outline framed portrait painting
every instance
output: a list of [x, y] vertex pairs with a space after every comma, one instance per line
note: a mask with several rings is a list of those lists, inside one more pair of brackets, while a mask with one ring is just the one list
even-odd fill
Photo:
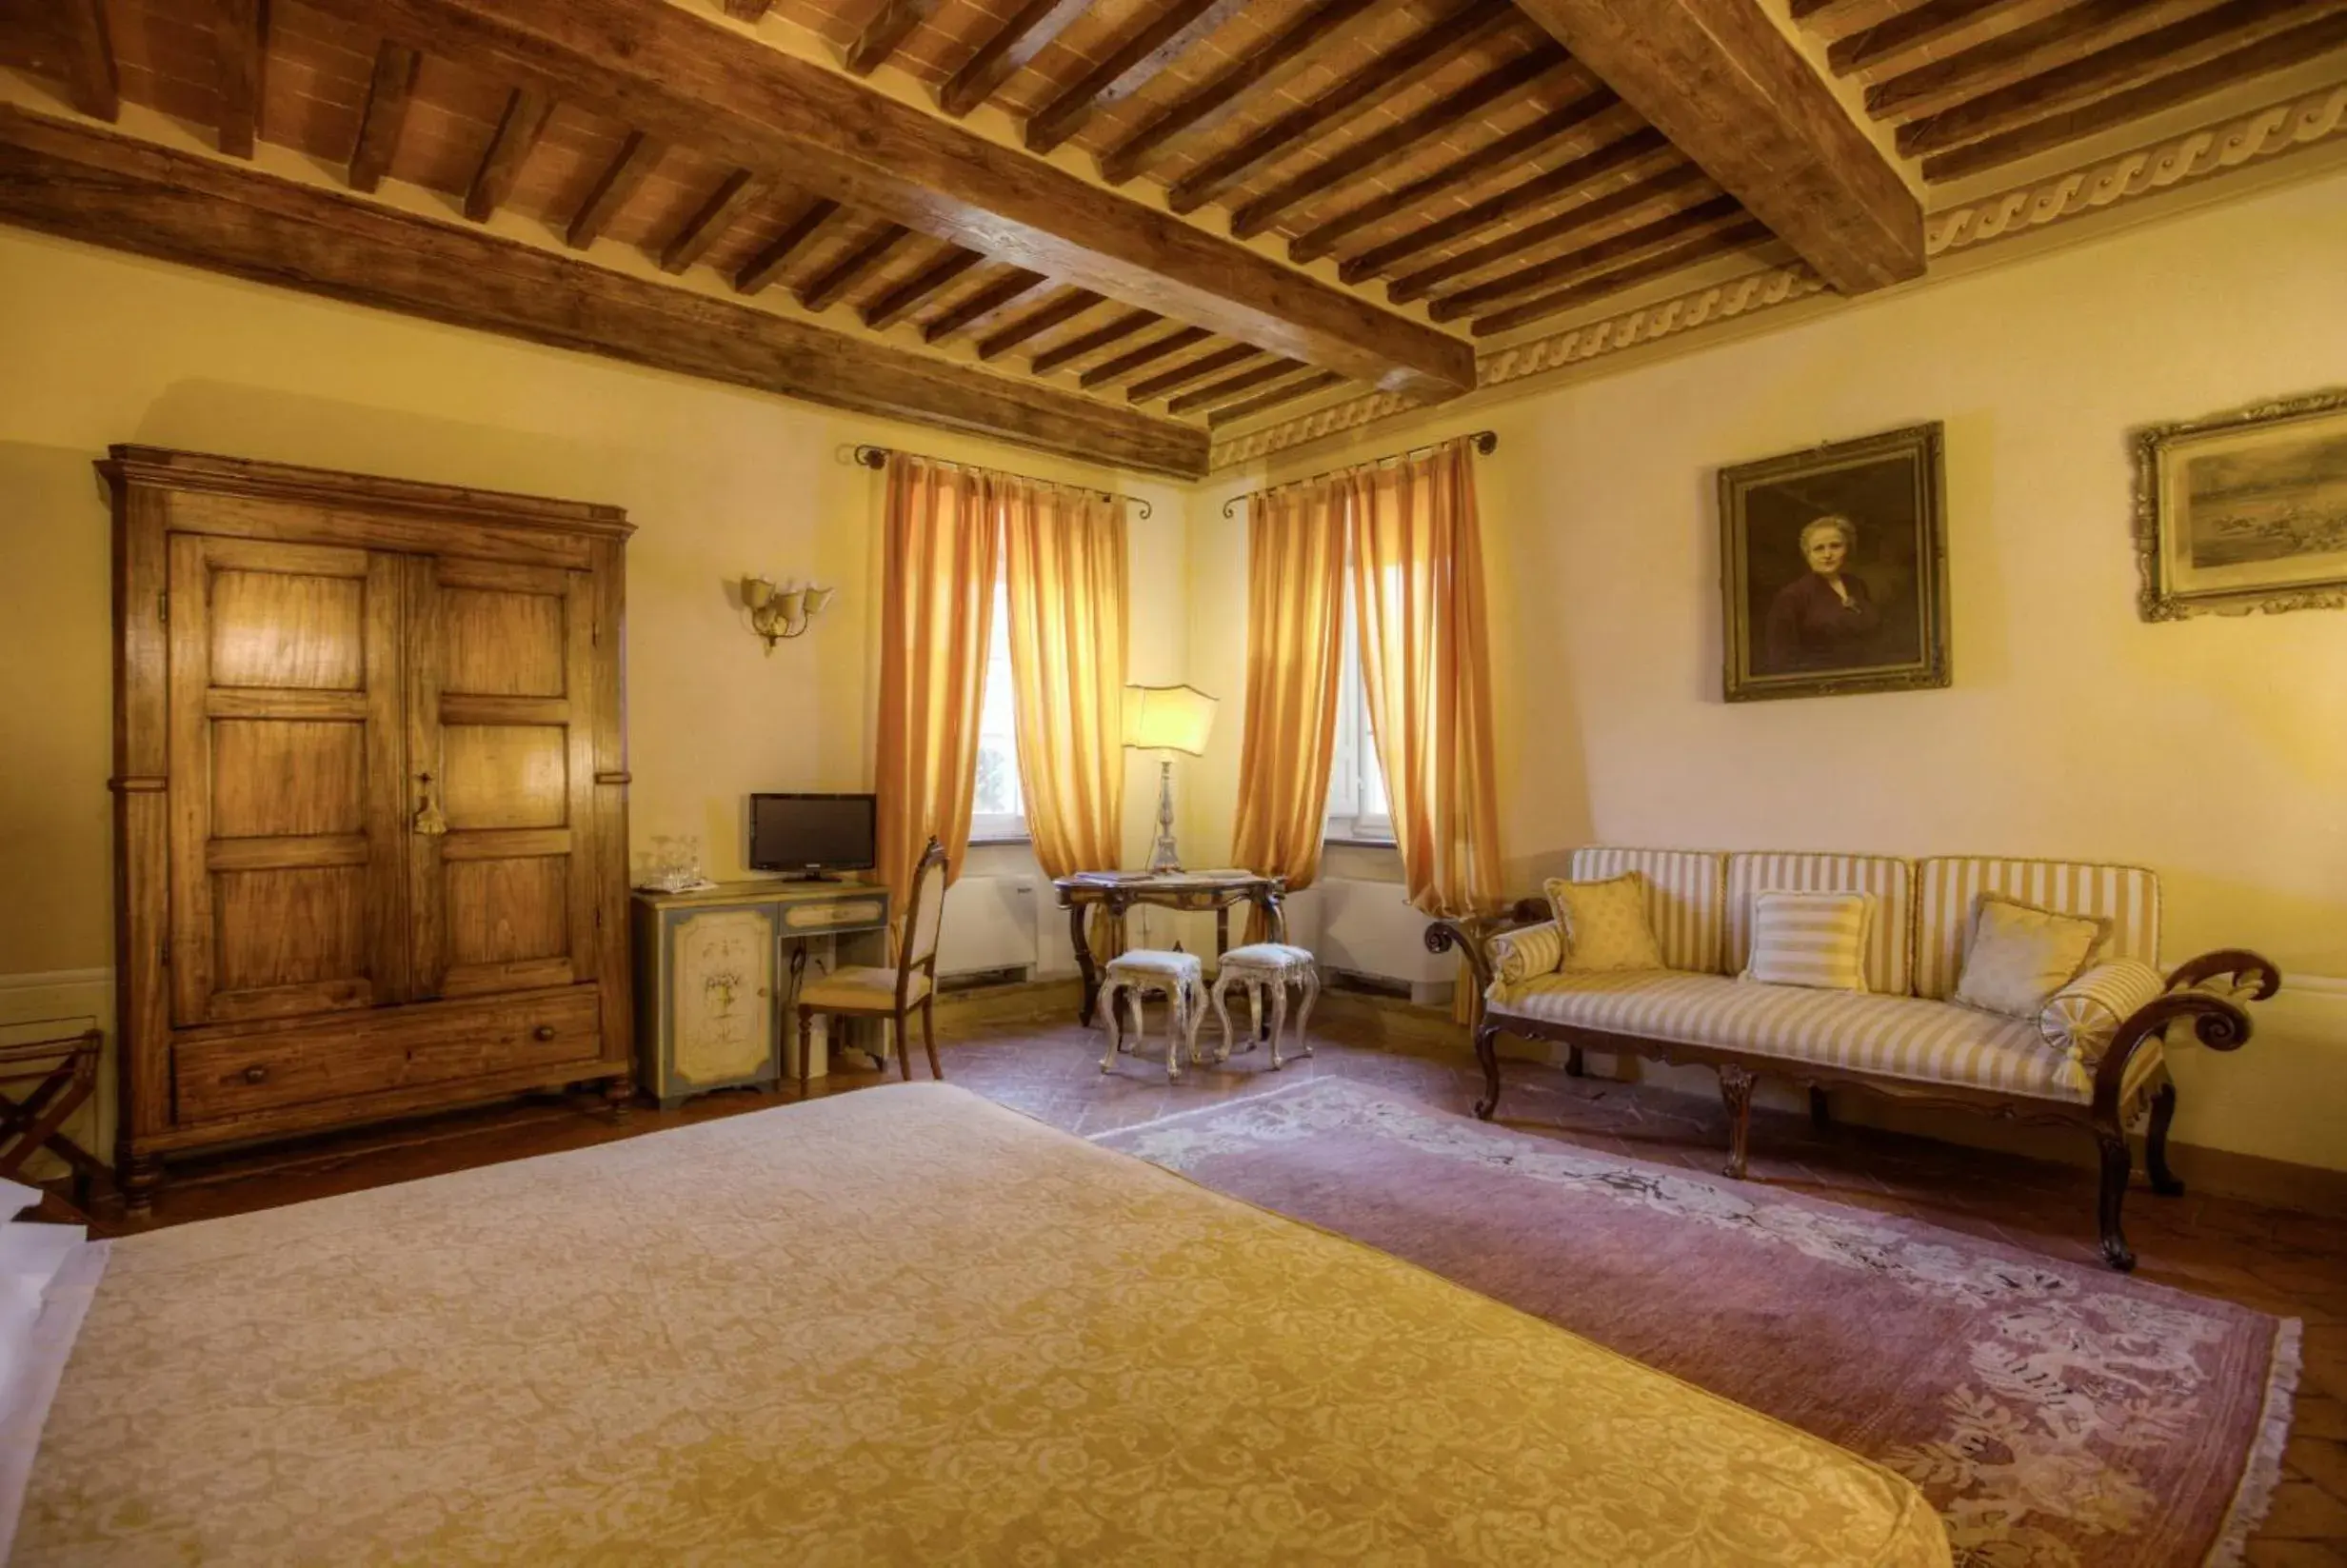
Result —
[[2142, 580], [2138, 609], [2146, 621], [2177, 620], [2195, 614], [2347, 607], [2347, 389], [2315, 393], [2184, 423], [2149, 427], [2132, 434], [2137, 467], [2135, 542]]
[[1935, 422], [1725, 468], [1718, 477], [1722, 565], [1725, 699], [1732, 702], [1947, 686], [1950, 680], [1942, 503], [1942, 427]]

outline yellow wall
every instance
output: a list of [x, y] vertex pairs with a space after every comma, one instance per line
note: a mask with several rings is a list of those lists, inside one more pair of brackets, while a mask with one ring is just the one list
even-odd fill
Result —
[[[714, 876], [740, 873], [742, 797], [754, 789], [853, 789], [870, 784], [877, 677], [878, 475], [841, 461], [845, 447], [866, 440], [1054, 477], [1116, 482], [1042, 455], [761, 396], [0, 229], [0, 977], [103, 966], [111, 962], [109, 796], [110, 685], [108, 511], [90, 464], [110, 443], [134, 442], [619, 504], [639, 527], [629, 548], [627, 653], [632, 836], [640, 855], [655, 834], [698, 834]], [[1143, 481], [1121, 486], [1153, 501], [1156, 521], [1134, 523], [1132, 672], [1138, 680], [1180, 680], [1185, 626], [1177, 588], [1185, 571], [1181, 494]], [[731, 596], [744, 570], [838, 584], [840, 595], [811, 634], [766, 654]], [[1135, 764], [1127, 838], [1144, 853], [1155, 798], [1153, 769]], [[992, 868], [1014, 869], [1020, 857], [993, 851]]]
[[[1525, 890], [1580, 843], [2010, 854], [2145, 863], [2163, 875], [2168, 957], [2236, 943], [2264, 950], [2295, 977], [2347, 976], [2347, 611], [2146, 625], [2136, 617], [2127, 429], [2347, 382], [2347, 179], [2335, 176], [1834, 313], [1803, 325], [1472, 412], [1440, 414], [1273, 470], [1274, 479], [1487, 425], [1502, 445], [1477, 466], [1486, 543], [1504, 851]], [[1945, 422], [1954, 688], [1732, 705], [1721, 702], [1715, 474], [1718, 466], [1931, 419]], [[2274, 1025], [2234, 1061], [2186, 1057], [2179, 1137], [2240, 1151], [2347, 1166], [2347, 995], [2313, 986], [2268, 1015]], [[1193, 677], [1210, 688], [1242, 691], [1245, 524], [1193, 506]], [[1227, 818], [1242, 724], [1229, 722], [1194, 794], [1201, 829]]]

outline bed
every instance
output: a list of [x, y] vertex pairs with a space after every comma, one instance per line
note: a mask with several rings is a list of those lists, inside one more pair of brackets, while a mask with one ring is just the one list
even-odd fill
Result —
[[1944, 1533], [1914, 1487], [1880, 1467], [1362, 1246], [1239, 1203], [945, 1084], [915, 1082], [114, 1241], [47, 1416], [23, 1500], [16, 1563], [1012, 1562], [1486, 1562], [1946, 1565]]

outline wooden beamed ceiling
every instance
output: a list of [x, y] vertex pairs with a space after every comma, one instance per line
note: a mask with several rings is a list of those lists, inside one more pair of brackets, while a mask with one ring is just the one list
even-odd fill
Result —
[[[1880, 127], [1870, 137], [1756, 0], [58, 0], [0, 10], [0, 64], [49, 79], [59, 102], [106, 121], [127, 101], [209, 132], [231, 158], [273, 142], [342, 169], [355, 191], [398, 182], [436, 193], [474, 225], [535, 224], [593, 269], [631, 247], [693, 293], [869, 350], [911, 353], [984, 394], [1004, 379], [1189, 438], [1348, 388], [1387, 387], [1436, 400], [1472, 385], [1474, 348], [1727, 260], [1802, 261], [1853, 293], [1916, 275], [1922, 264], [1918, 185], [1977, 176], [2347, 46], [2347, 0], [1792, 0], [1794, 21]], [[809, 386], [806, 395], [861, 407], [856, 389]], [[818, 357], [852, 378], [855, 354]]]

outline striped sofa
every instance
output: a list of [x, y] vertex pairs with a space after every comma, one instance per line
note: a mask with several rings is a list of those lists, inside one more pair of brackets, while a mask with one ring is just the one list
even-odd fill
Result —
[[[1584, 1048], [1715, 1066], [1731, 1117], [1729, 1176], [1745, 1175], [1750, 1101], [1758, 1075], [1807, 1083], [1814, 1114], [1823, 1120], [1828, 1088], [1845, 1087], [2027, 1120], [2078, 1125], [2094, 1135], [2102, 1158], [2098, 1210], [2102, 1252], [2116, 1269], [2134, 1266], [2119, 1221], [2133, 1162], [2127, 1126], [2148, 1109], [2145, 1166], [2155, 1192], [2181, 1192], [2164, 1159], [2177, 1093], [2164, 1065], [2163, 1042], [2192, 1039], [2223, 1051], [2238, 1047], [2251, 1031], [2241, 1002], [2272, 995], [2280, 979], [2271, 963], [2235, 949], [2201, 956], [2167, 974], [2165, 990], [2120, 1022], [2098, 1059], [2081, 1060], [2048, 1042], [2038, 1022], [1954, 1004], [1977, 900], [1986, 892], [2111, 923], [2095, 963], [2130, 959], [2157, 967], [2160, 896], [2155, 873], [2130, 866], [1982, 857], [1900, 858], [1823, 852], [1736, 852], [1587, 847], [1572, 857], [1574, 881], [1639, 873], [1665, 969], [1588, 974], [1517, 974], [1505, 959], [1522, 933], [1539, 931], [1550, 913], [1544, 900], [1522, 900], [1503, 922], [1439, 922], [1427, 932], [1430, 948], [1465, 954], [1485, 1000], [1474, 1041], [1487, 1087], [1476, 1112], [1488, 1120], [1500, 1100], [1497, 1039], [1502, 1033], [1561, 1042], [1578, 1075]], [[1754, 894], [1774, 889], [1872, 892], [1879, 902], [1863, 964], [1866, 992], [1830, 991], [1738, 980], [1751, 950]]]

